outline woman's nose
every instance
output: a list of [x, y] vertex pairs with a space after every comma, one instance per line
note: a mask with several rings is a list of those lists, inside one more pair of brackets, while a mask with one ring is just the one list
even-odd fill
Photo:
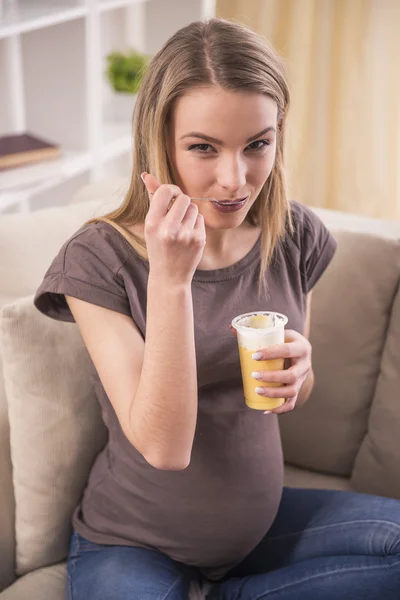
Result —
[[244, 162], [240, 157], [234, 156], [228, 156], [225, 158], [220, 160], [218, 165], [217, 180], [219, 185], [231, 194], [234, 194], [246, 185], [246, 166]]

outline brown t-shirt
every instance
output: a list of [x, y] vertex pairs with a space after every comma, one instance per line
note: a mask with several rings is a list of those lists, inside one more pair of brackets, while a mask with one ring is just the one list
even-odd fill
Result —
[[[246, 407], [244, 400], [237, 342], [228, 328], [232, 318], [242, 313], [260, 310], [271, 310], [286, 314], [289, 320], [287, 327], [303, 333], [306, 310], [307, 295], [331, 261], [336, 248], [335, 240], [312, 210], [292, 201], [292, 210], [296, 231], [277, 246], [272, 264], [266, 274], [270, 295], [257, 299], [261, 244], [259, 239], [247, 255], [231, 266], [215, 270], [196, 270], [192, 284], [198, 387], [198, 417], [190, 465], [184, 471], [162, 471], [152, 467], [125, 437], [93, 364], [91, 370], [104, 421], [109, 431], [109, 440], [93, 465], [84, 494], [73, 515], [73, 525], [80, 534], [96, 543], [136, 546], [160, 550], [176, 560], [200, 567], [205, 576], [215, 580], [244, 558], [259, 542], [271, 526], [280, 503], [283, 481], [283, 463], [278, 418]], [[145, 340], [146, 334], [146, 293], [149, 268], [148, 262], [140, 258], [124, 237], [109, 224], [102, 222], [83, 226], [65, 243], [51, 264], [35, 296], [35, 305], [42, 312], [55, 320], [74, 321], [63, 294], [72, 296], [131, 316]]]

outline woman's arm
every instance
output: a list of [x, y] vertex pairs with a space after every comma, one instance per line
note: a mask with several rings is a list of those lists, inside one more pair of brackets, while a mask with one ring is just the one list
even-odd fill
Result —
[[73, 297], [65, 296], [100, 379], [127, 439], [154, 468], [174, 470], [184, 469], [189, 464], [197, 413], [197, 384], [191, 291], [189, 286], [166, 284], [149, 277], [148, 288], [147, 327], [145, 342], [131, 317]]
[[191, 289], [192, 277], [204, 251], [205, 243], [204, 219], [198, 212], [198, 208], [178, 187], [170, 185], [161, 186], [155, 177], [147, 175], [143, 179], [151, 196], [150, 205], [144, 224], [144, 231], [150, 268], [147, 286], [147, 307], [145, 343], [131, 317], [72, 297], [67, 300], [105, 390], [114, 408], [126, 437], [151, 465], [158, 469], [173, 470], [185, 469], [190, 461], [197, 417], [197, 380], [192, 293]]
[[168, 281], [163, 282], [150, 276], [148, 284], [146, 338], [142, 371], [137, 392], [131, 406], [130, 417], [130, 428], [135, 446], [140, 450], [148, 462], [158, 469], [181, 470], [187, 467], [190, 462], [191, 453], [197, 418], [197, 378], [195, 348], [192, 297], [190, 284], [172, 284]]
[[[301, 388], [296, 402], [296, 406], [299, 407], [303, 406], [309, 398], [313, 389], [315, 381], [314, 373], [312, 366]], [[307, 309], [304, 332], [304, 335], [308, 340], [310, 336], [311, 312], [311, 307], [312, 291], [308, 293], [307, 302]]]
[[311, 368], [302, 386], [298, 395], [296, 403], [296, 407], [302, 407], [306, 403], [310, 396], [314, 386], [315, 380], [313, 369]]

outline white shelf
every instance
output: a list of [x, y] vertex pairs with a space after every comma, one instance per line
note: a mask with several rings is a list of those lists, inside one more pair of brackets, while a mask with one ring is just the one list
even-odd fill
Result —
[[129, 6], [133, 4], [139, 4], [149, 0], [100, 0], [98, 7], [99, 12], [103, 12], [123, 7]]
[[176, 30], [192, 21], [212, 16], [216, 0], [7, 0], [2, 4], [7, 7], [0, 16], [0, 136], [27, 132], [60, 145], [63, 153], [59, 159], [0, 172], [0, 213], [12, 210], [35, 210], [41, 207], [65, 203], [85, 183], [112, 175], [129, 179], [132, 160], [133, 140], [131, 119], [118, 120], [123, 113], [116, 103], [105, 75], [107, 53], [114, 51], [126, 51], [132, 47], [148, 55], [154, 54]]
[[88, 8], [85, 4], [79, 3], [72, 4], [66, 1], [55, 4], [47, 2], [44, 0], [19, 0], [15, 3], [15, 7], [5, 9], [4, 19], [0, 19], [0, 39], [10, 36], [47, 27], [52, 25], [69, 21], [85, 16], [88, 12]]
[[93, 159], [89, 153], [82, 153], [66, 152], [59, 158], [54, 160], [43, 162], [28, 166], [7, 170], [0, 172], [0, 209], [4, 210], [11, 206], [23, 202], [30, 201], [32, 197], [55, 186], [92, 168], [93, 164]]
[[0, 171], [0, 187], [1, 193], [5, 192], [10, 193], [14, 191], [18, 192], [22, 189], [26, 189], [53, 177], [66, 176], [74, 175], [84, 171], [91, 167], [91, 158], [89, 153], [65, 152], [59, 158], [22, 167]]

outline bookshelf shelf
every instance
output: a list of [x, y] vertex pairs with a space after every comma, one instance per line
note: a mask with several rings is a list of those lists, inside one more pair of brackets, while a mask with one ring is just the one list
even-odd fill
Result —
[[135, 3], [140, 3], [147, 0], [100, 0], [98, 7], [98, 12], [104, 12], [109, 10], [113, 10], [117, 8], [125, 7], [131, 5]]
[[62, 156], [56, 159], [42, 162], [28, 166], [0, 171], [0, 189], [4, 192], [10, 192], [28, 188], [50, 178], [62, 176], [67, 177], [76, 173], [82, 172], [93, 166], [90, 153], [64, 152]]
[[65, 0], [61, 2], [53, 3], [42, 0], [20, 0], [17, 2], [8, 2], [4, 11], [3, 19], [0, 22], [0, 39], [10, 36], [27, 32], [83, 17], [88, 13], [88, 6], [83, 2], [69, 2]]
[[60, 158], [54, 160], [46, 161], [29, 166], [6, 170], [0, 172], [0, 207], [4, 209], [24, 201], [29, 201], [30, 198], [59, 184], [71, 178], [90, 170], [93, 166], [93, 161], [90, 153], [64, 152]]
[[0, 213], [31, 210], [69, 202], [74, 192], [84, 183], [104, 179], [112, 174], [129, 179], [132, 150], [131, 121], [114, 119], [113, 94], [105, 77], [106, 57], [110, 51], [126, 51], [133, 48], [152, 56], [176, 30], [192, 21], [214, 16], [216, 0], [6, 0], [0, 13], [0, 136], [26, 132], [61, 146], [62, 156], [57, 159], [0, 172]]

